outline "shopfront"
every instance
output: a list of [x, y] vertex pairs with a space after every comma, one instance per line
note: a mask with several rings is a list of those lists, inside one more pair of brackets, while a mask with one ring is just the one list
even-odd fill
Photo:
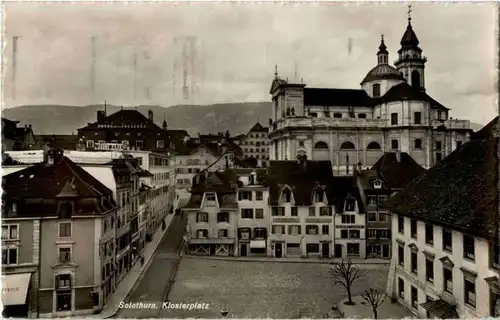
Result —
[[18, 274], [8, 274], [2, 275], [2, 303], [4, 307], [2, 314], [4, 318], [10, 317], [19, 318], [25, 318], [29, 317], [29, 299], [28, 292], [30, 287], [31, 273], [20, 273]]

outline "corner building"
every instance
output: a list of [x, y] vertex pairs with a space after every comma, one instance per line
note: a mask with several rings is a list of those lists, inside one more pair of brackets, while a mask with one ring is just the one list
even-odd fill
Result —
[[398, 51], [398, 57], [393, 66], [389, 65], [389, 53], [382, 37], [377, 56], [377, 65], [369, 71], [361, 83], [361, 89], [341, 89], [307, 88], [306, 84], [291, 83], [279, 77], [277, 70], [270, 91], [272, 98], [272, 117], [269, 121], [270, 160], [294, 160], [300, 155], [314, 161], [331, 161], [334, 175], [352, 175], [352, 170], [348, 168], [360, 164], [364, 168], [373, 166], [384, 152], [406, 152], [427, 170], [467, 141], [471, 132], [470, 121], [449, 118], [449, 109], [441, 104], [426, 93], [425, 82], [425, 65], [428, 59], [423, 56], [418, 39], [413, 29], [410, 18], [400, 43], [401, 47]]

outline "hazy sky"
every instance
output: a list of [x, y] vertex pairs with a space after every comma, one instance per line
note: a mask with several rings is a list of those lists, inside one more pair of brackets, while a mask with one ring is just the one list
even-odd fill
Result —
[[[376, 65], [376, 53], [383, 33], [390, 53], [389, 62], [396, 60], [400, 40], [407, 26], [407, 5], [400, 3], [366, 3], [362, 4], [300, 3], [277, 4], [269, 3], [198, 3], [184, 4], [164, 3], [5, 3], [5, 76], [4, 107], [29, 104], [60, 104], [85, 105], [107, 101], [113, 104], [159, 104], [164, 106], [186, 103], [206, 104], [226, 102], [270, 101], [269, 90], [276, 63], [280, 76], [291, 80], [296, 76], [310, 87], [360, 88], [359, 84], [369, 70]], [[494, 4], [463, 3], [447, 4], [430, 4], [414, 3], [412, 7], [412, 24], [428, 61], [425, 71], [427, 92], [452, 110], [452, 117], [466, 118], [484, 124], [497, 115], [496, 98], [496, 12]], [[12, 36], [19, 36], [18, 45], [16, 83], [16, 100], [12, 101]], [[188, 100], [183, 99], [182, 88], [185, 78], [189, 93]], [[91, 91], [92, 68], [95, 72], [95, 92]], [[92, 64], [92, 37], [95, 37], [93, 69]]]

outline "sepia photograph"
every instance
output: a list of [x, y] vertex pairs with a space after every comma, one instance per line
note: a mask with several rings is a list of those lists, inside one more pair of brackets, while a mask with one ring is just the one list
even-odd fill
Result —
[[450, 319], [500, 317], [499, 76], [499, 8], [495, 2], [460, 2], [185, 1], [116, 1], [2, 1], [2, 80], [1, 84], [2, 152], [2, 216], [1, 308], [3, 318], [330, 319]]

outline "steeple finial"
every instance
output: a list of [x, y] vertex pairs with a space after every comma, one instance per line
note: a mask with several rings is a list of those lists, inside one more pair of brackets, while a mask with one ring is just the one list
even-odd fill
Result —
[[412, 5], [410, 3], [408, 6], [408, 13], [407, 11], [408, 15], [408, 22], [410, 26], [411, 24], [411, 16], [412, 8], [411, 10]]
[[275, 65], [275, 79], [278, 79], [278, 67], [279, 66]]

